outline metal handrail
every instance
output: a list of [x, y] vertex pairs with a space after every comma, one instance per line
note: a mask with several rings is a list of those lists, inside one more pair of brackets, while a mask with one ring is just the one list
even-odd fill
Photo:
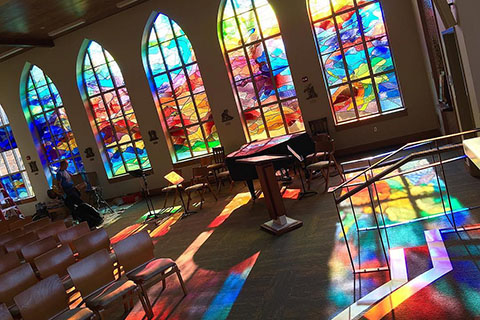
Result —
[[346, 193], [335, 200], [337, 204], [341, 202], [354, 195], [360, 191], [378, 181], [391, 172], [399, 168], [406, 163], [416, 158], [427, 156], [441, 152], [449, 151], [457, 149], [462, 148], [463, 144], [454, 144], [456, 145], [451, 145], [437, 149], [431, 149], [414, 153], [411, 154], [372, 177], [360, 185], [350, 190]]
[[[383, 163], [402, 151], [430, 143], [447, 139], [476, 133], [480, 132], [480, 128], [475, 129], [458, 133], [432, 138], [409, 143], [405, 145], [399, 149], [391, 153], [384, 158], [359, 173], [352, 178], [335, 187], [330, 188], [329, 192], [334, 193], [340, 189], [342, 189], [356, 179], [370, 171], [378, 167]], [[395, 164], [390, 167], [385, 170], [387, 170], [401, 162], [401, 164], [392, 170], [394, 170], [402, 165], [403, 165], [405, 159], [410, 159], [411, 155], [404, 158]], [[353, 189], [347, 193], [352, 195], [364, 188], [365, 187], [358, 187]], [[364, 183], [366, 183], [371, 180], [375, 179], [376, 175]], [[342, 201], [349, 197], [342, 196], [338, 199], [344, 198]], [[384, 172], [377, 174], [379, 175]], [[352, 193], [355, 189], [356, 191]]]

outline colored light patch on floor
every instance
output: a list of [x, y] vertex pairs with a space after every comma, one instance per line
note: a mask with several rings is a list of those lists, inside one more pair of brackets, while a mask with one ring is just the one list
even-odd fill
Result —
[[[195, 255], [211, 236], [217, 228], [223, 224], [235, 211], [250, 201], [251, 197], [249, 191], [235, 195], [214, 220], [207, 226], [207, 230], [201, 233], [197, 237], [189, 246], [176, 260], [189, 294], [184, 298], [176, 277], [168, 277], [167, 282], [167, 288], [165, 292], [161, 282], [148, 289], [148, 295], [152, 303], [154, 314], [154, 319], [199, 319], [203, 317], [207, 319], [226, 319], [231, 309], [255, 263], [260, 253], [258, 252], [229, 269], [222, 271], [209, 270], [201, 267], [195, 260]], [[144, 317], [142, 305], [138, 303], [126, 319], [139, 319]], [[181, 303], [182, 307], [177, 311], [175, 307]], [[159, 225], [161, 231], [168, 223], [163, 227]]]

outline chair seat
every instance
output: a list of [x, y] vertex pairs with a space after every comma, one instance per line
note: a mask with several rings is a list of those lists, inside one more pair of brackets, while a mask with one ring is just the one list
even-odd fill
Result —
[[223, 163], [213, 163], [215, 164], [211, 164], [206, 167], [210, 170], [217, 170], [222, 168], [226, 165]]
[[120, 280], [114, 282], [102, 289], [98, 290], [85, 299], [87, 307], [96, 308], [101, 307], [105, 307], [122, 296], [127, 294], [132, 291], [136, 288], [136, 284], [132, 281], [126, 280]]
[[217, 174], [217, 178], [225, 178], [230, 176], [230, 175], [229, 171], [223, 171]]
[[318, 158], [323, 157], [329, 154], [327, 153], [329, 152], [316, 152], [318, 153], [314, 153], [306, 156], [307, 159], [310, 159], [316, 157]]
[[164, 272], [170, 268], [176, 266], [176, 263], [172, 259], [166, 258], [162, 258], [158, 259], [155, 259], [144, 264], [138, 267], [127, 274], [127, 278], [135, 282], [140, 283], [144, 283], [158, 275]]
[[314, 163], [307, 166], [307, 169], [312, 170], [316, 170], [325, 168], [329, 166], [330, 164], [330, 162], [328, 161], [320, 161], [315, 163]]
[[207, 185], [204, 183], [200, 183], [198, 184], [197, 184], [190, 186], [186, 188], [185, 189], [186, 192], [193, 191], [200, 189], [205, 187]]
[[165, 187], [160, 190], [163, 192], [165, 192], [175, 190], [179, 188], [180, 187], [182, 186], [180, 185], [172, 185]]
[[94, 314], [92, 311], [87, 308], [74, 308], [76, 309], [71, 309], [51, 319], [55, 320], [87, 320], [91, 318]]

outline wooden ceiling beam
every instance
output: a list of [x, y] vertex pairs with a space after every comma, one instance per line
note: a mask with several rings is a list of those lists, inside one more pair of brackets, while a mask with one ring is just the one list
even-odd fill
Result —
[[54, 41], [51, 39], [26, 39], [16, 38], [18, 39], [4, 38], [0, 37], [0, 46], [22, 47], [54, 47]]

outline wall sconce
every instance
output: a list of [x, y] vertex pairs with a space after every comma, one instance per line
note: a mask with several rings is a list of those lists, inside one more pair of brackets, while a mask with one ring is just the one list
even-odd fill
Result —
[[229, 113], [228, 109], [225, 109], [222, 114], [221, 116], [222, 118], [222, 122], [227, 122], [233, 120], [233, 116], [229, 115]]
[[89, 147], [85, 149], [84, 152], [87, 159], [92, 158], [95, 156], [95, 155], [91, 147]]
[[39, 171], [38, 167], [36, 163], [36, 161], [32, 161], [28, 163], [31, 171], [33, 173], [35, 173]]
[[148, 130], [149, 139], [151, 142], [156, 141], [159, 139], [155, 130], [150, 130], [149, 132]]

